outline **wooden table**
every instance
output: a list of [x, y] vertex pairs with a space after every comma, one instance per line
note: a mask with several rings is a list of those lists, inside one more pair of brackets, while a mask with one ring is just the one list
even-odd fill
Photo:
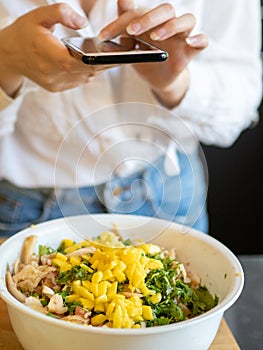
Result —
[[[23, 349], [13, 331], [7, 312], [6, 305], [0, 297], [0, 350], [23, 350]], [[213, 342], [209, 349], [210, 350], [240, 350], [238, 345], [225, 320], [223, 319], [216, 337]], [[0, 244], [4, 241], [0, 237]]]

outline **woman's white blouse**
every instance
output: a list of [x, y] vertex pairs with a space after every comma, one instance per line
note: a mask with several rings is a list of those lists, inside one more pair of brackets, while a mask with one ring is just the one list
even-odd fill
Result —
[[[148, 86], [136, 73], [131, 66], [126, 65], [108, 70], [84, 86], [58, 93], [49, 93], [26, 78], [16, 98], [10, 99], [0, 88], [0, 178], [5, 178], [18, 185], [27, 187], [50, 186], [84, 186], [105, 181], [115, 172], [123, 175], [140, 167], [143, 159], [149, 162], [166, 149], [171, 158], [167, 163], [167, 171], [173, 173], [178, 172], [174, 148], [186, 152], [192, 152], [199, 140], [205, 144], [229, 147], [245, 129], [258, 117], [257, 109], [261, 100], [262, 88], [260, 5], [260, 0], [174, 0], [169, 2], [174, 4], [177, 15], [189, 12], [194, 13], [197, 19], [197, 24], [194, 33], [203, 32], [209, 36], [209, 47], [189, 64], [191, 80], [187, 94], [179, 106], [169, 111], [160, 106]], [[79, 31], [78, 35], [96, 35], [102, 27], [116, 17], [116, 0], [97, 0], [89, 16], [90, 25], [86, 29]], [[32, 9], [56, 1], [32, 0], [0, 0], [0, 27], [6, 26], [19, 16]], [[60, 38], [74, 35], [73, 31], [57, 24], [54, 34]], [[155, 0], [147, 1], [141, 0], [136, 3], [149, 8], [164, 2]], [[83, 13], [76, 0], [66, 1], [78, 11]]]

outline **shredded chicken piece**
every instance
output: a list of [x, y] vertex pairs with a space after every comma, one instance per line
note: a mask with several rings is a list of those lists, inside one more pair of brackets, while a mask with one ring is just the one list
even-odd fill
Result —
[[19, 258], [17, 259], [16, 259], [13, 265], [13, 274], [17, 274], [21, 269], [23, 266], [20, 262], [20, 258]]
[[74, 251], [65, 255], [68, 257], [75, 256], [81, 256], [85, 254], [91, 254], [95, 252], [96, 250], [96, 248], [92, 246], [87, 247], [83, 248], [82, 248]]
[[62, 320], [71, 322], [79, 324], [86, 324], [86, 325], [90, 324], [90, 318], [84, 318], [78, 315], [71, 315], [61, 318]]
[[43, 279], [42, 284], [47, 286], [48, 287], [52, 289], [54, 289], [58, 286], [56, 280], [56, 279], [58, 276], [57, 270], [56, 272], [53, 271], [51, 272]]
[[59, 294], [54, 294], [50, 299], [50, 300], [47, 306], [49, 312], [58, 314], [59, 315], [66, 313], [68, 310], [68, 308], [64, 306], [63, 305], [63, 299], [61, 295]]
[[34, 297], [30, 296], [25, 299], [25, 304], [32, 309], [35, 309], [33, 310], [38, 311], [45, 314], [47, 313], [47, 308], [42, 305], [39, 299], [38, 299]]
[[26, 298], [24, 294], [20, 292], [17, 288], [17, 286], [12, 277], [10, 272], [8, 270], [6, 273], [6, 281], [9, 292], [19, 301], [24, 303]]
[[180, 270], [182, 274], [184, 283], [190, 283], [191, 281], [191, 280], [187, 275], [186, 269], [185, 269], [184, 265], [180, 263], [179, 266]]
[[32, 260], [33, 250], [35, 246], [37, 238], [33, 235], [26, 237], [23, 244], [20, 256], [20, 262], [26, 265], [29, 264]]
[[142, 298], [143, 296], [144, 295], [140, 293], [128, 292], [122, 292], [121, 295], [122, 293], [125, 297], [130, 298], [133, 296], [136, 296]]
[[54, 289], [49, 288], [48, 286], [44, 285], [42, 289], [42, 293], [48, 297], [50, 298], [55, 294], [53, 290]]
[[179, 306], [184, 312], [186, 315], [190, 315], [191, 313], [191, 312], [187, 306], [181, 303], [180, 302]]
[[40, 260], [43, 265], [47, 265], [51, 266], [52, 263], [52, 259], [57, 255], [54, 253], [52, 254], [46, 255], [42, 255], [40, 258]]
[[17, 287], [25, 292], [34, 292], [35, 289], [38, 285], [41, 280], [47, 276], [50, 272], [55, 271], [57, 270], [55, 269], [57, 268], [44, 265], [43, 266], [33, 265], [25, 265], [20, 272], [13, 276], [13, 280], [16, 284], [17, 282]]
[[119, 241], [123, 241], [123, 239], [121, 235], [117, 225], [114, 223], [112, 227], [112, 232], [121, 240]]

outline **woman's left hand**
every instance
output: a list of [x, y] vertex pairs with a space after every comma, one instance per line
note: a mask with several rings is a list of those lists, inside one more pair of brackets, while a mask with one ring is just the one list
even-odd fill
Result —
[[155, 45], [167, 51], [170, 57], [164, 62], [152, 63], [141, 63], [132, 65], [144, 80], [146, 80], [161, 103], [167, 107], [172, 108], [178, 105], [183, 98], [188, 88], [190, 79], [187, 67], [190, 61], [204, 49], [208, 46], [208, 38], [203, 34], [199, 34], [191, 37], [191, 33], [196, 23], [195, 16], [189, 13], [177, 17], [175, 9], [171, 4], [164, 3], [150, 10], [143, 8], [134, 8], [133, 0], [118, 0], [118, 9], [119, 15], [117, 19], [102, 29], [99, 36], [105, 40], [109, 40], [124, 33], [138, 37]]

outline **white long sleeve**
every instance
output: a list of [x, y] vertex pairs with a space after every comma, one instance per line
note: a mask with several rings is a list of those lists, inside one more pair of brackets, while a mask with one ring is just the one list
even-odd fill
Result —
[[200, 141], [210, 145], [228, 146], [232, 144], [243, 130], [249, 126], [251, 122], [257, 118], [257, 110], [262, 97], [262, 64], [260, 56], [261, 41], [260, 10], [260, 1], [233, 0], [229, 1], [214, 0], [204, 2], [202, 26], [203, 30], [209, 37], [209, 47], [194, 61], [189, 65], [191, 80], [189, 91], [181, 104], [175, 111], [180, 117], [186, 119]]

